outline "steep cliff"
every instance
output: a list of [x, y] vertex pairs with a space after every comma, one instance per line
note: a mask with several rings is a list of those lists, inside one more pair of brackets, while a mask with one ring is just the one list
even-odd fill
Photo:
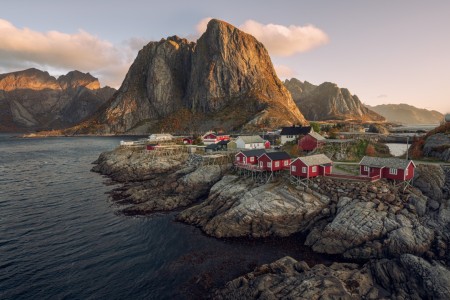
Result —
[[245, 128], [274, 127], [291, 124], [302, 124], [306, 121], [291, 98], [290, 94], [277, 77], [269, 56], [264, 46], [253, 37], [225, 22], [213, 19], [209, 22], [206, 32], [194, 43], [175, 36], [149, 43], [138, 54], [118, 91], [99, 115], [71, 130], [72, 133], [90, 132], [95, 133], [145, 133], [151, 131], [201, 131], [213, 128], [221, 128], [227, 130]]
[[97, 79], [88, 73], [87, 74], [77, 71], [73, 71], [56, 79], [47, 72], [36, 69], [27, 70], [4, 74], [0, 74], [0, 131], [25, 131], [55, 129], [63, 128], [77, 123], [89, 117], [103, 104], [111, 97], [115, 90], [108, 87], [101, 88]]
[[376, 112], [384, 117], [390, 122], [406, 124], [433, 124], [438, 123], [444, 119], [444, 115], [434, 110], [421, 109], [407, 104], [382, 104], [384, 105], [370, 106], [366, 106], [371, 110]]
[[349, 120], [374, 121], [385, 121], [383, 117], [372, 111], [364, 106], [356, 95], [352, 95], [348, 89], [344, 88], [339, 88], [335, 83], [325, 82], [318, 86], [312, 84], [307, 82], [302, 82], [294, 78], [283, 82], [292, 95], [297, 106], [301, 109], [307, 120], [313, 121], [332, 120]]

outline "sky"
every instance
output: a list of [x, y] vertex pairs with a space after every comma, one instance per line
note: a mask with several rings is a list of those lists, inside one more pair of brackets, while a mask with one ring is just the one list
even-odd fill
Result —
[[179, 0], [163, 1], [137, 0], [90, 0], [66, 1], [46, 0], [34, 1], [15, 0], [3, 2], [0, 12], [0, 74], [35, 67], [58, 76], [75, 69], [90, 73], [99, 78], [101, 84], [118, 88], [139, 50], [149, 42], [176, 35], [195, 41], [201, 34], [210, 18], [223, 20], [254, 36], [266, 46], [278, 75], [282, 80], [294, 77], [317, 85], [327, 81], [349, 89], [352, 94], [356, 94], [363, 103], [371, 105], [394, 103], [406, 103], [420, 108], [433, 109], [445, 113], [450, 113], [450, 1], [382, 0], [373, 1], [353, 0], [306, 1], [302, 0], [257, 1], [249, 0], [205, 1], [197, 0], [183, 1]]

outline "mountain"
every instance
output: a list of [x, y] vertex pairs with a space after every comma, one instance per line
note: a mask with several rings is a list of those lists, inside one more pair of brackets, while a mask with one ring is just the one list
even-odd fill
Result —
[[384, 105], [370, 106], [366, 105], [370, 109], [376, 112], [386, 118], [390, 122], [406, 124], [435, 124], [440, 122], [444, 119], [444, 115], [434, 110], [421, 109], [407, 104], [382, 104]]
[[339, 88], [335, 83], [325, 82], [318, 86], [312, 84], [307, 81], [303, 82], [293, 77], [291, 80], [285, 80], [284, 84], [291, 93], [294, 100], [303, 113], [307, 120], [312, 121], [339, 120], [379, 121], [384, 121], [383, 117], [364, 106], [356, 95], [352, 95], [348, 89], [344, 88]]
[[120, 88], [100, 113], [90, 120], [72, 129], [71, 133], [141, 133], [166, 131], [191, 132], [213, 129], [236, 130], [243, 128], [275, 127], [293, 124], [306, 124], [305, 120], [292, 99], [290, 94], [276, 75], [268, 53], [264, 46], [252, 36], [223, 21], [213, 19], [208, 23], [206, 31], [195, 43], [175, 36], [148, 44], [140, 51], [130, 68]]
[[0, 131], [20, 132], [38, 130], [60, 129], [76, 124], [90, 116], [111, 97], [115, 90], [108, 87], [101, 88], [98, 79], [90, 75], [77, 71], [73, 71], [56, 79], [47, 72], [32, 68], [22, 71], [0, 74]]

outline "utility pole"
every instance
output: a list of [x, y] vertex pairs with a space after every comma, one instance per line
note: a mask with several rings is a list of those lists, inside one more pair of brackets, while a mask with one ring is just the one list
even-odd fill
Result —
[[409, 160], [409, 152], [408, 154], [409, 150], [408, 152], [409, 148], [409, 136], [407, 136], [407, 140], [406, 155], [406, 160]]

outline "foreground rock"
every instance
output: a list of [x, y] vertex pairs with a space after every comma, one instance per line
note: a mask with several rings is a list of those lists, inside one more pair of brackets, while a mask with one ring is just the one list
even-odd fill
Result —
[[442, 200], [442, 204], [435, 207], [432, 201], [418, 190], [412, 187], [405, 189], [397, 187], [386, 181], [371, 183], [343, 181], [316, 178], [313, 188], [331, 198], [330, 208], [331, 216], [315, 223], [305, 242], [316, 252], [331, 254], [339, 254], [352, 259], [366, 259], [390, 257], [397, 257], [406, 253], [442, 260], [448, 265], [449, 261], [449, 236], [447, 232], [450, 227], [449, 200]]
[[109, 176], [116, 181], [126, 183], [112, 194], [118, 204], [124, 205], [121, 209], [124, 214], [137, 215], [142, 215], [157, 211], [167, 211], [186, 206], [207, 195], [211, 186], [220, 179], [229, 167], [225, 165], [201, 165], [201, 158], [184, 154], [168, 157], [154, 157], [146, 151], [138, 149], [126, 148], [119, 148], [113, 151], [102, 153], [96, 163], [98, 164], [91, 170]]
[[425, 298], [440, 299], [448, 299], [450, 295], [450, 271], [436, 262], [430, 263], [418, 257], [411, 255], [403, 255], [398, 259], [373, 261], [362, 266], [348, 263], [335, 263], [328, 267], [320, 264], [310, 268], [305, 262], [299, 262], [289, 257], [283, 258], [273, 263], [258, 267], [252, 272], [231, 281], [222, 289], [217, 291], [214, 295], [216, 299], [362, 299], [378, 299], [383, 298], [406, 299], [421, 299]]
[[238, 237], [249, 236], [255, 238], [273, 236], [288, 236], [297, 232], [302, 232], [309, 228], [317, 219], [330, 212], [326, 209], [329, 200], [325, 198], [320, 198], [287, 186], [279, 182], [262, 185], [257, 185], [249, 179], [245, 180], [239, 176], [229, 175], [224, 177], [211, 188], [208, 198], [203, 202], [180, 213], [178, 219], [187, 223], [199, 226], [209, 235], [220, 238], [225, 237]]

